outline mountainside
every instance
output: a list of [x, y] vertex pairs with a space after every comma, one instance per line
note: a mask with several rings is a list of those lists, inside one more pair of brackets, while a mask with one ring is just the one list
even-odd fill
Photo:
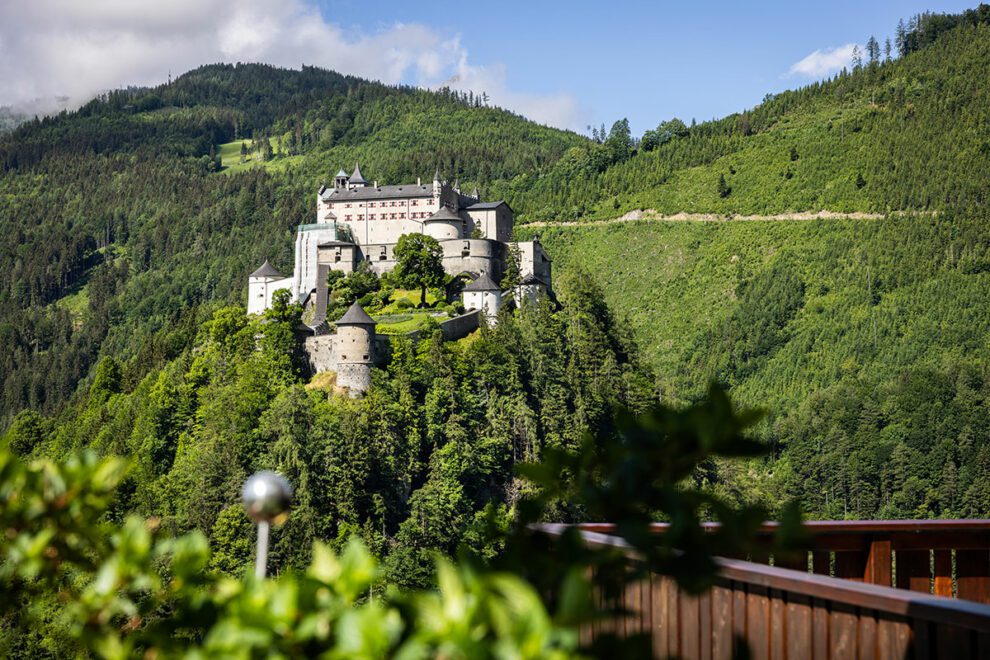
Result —
[[[643, 208], [665, 213], [769, 214], [789, 211], [886, 212], [893, 210], [931, 210], [981, 205], [987, 201], [986, 181], [990, 179], [990, 89], [982, 82], [990, 77], [990, 6], [981, 6], [983, 20], [953, 28], [923, 49], [890, 62], [870, 64], [825, 82], [772, 96], [752, 110], [689, 128], [679, 121], [664, 122], [633, 151], [614, 141], [575, 147], [549, 172], [523, 190], [514, 181], [504, 192], [512, 204], [526, 209], [526, 220], [605, 218]], [[726, 187], [718, 188], [722, 176]]]
[[[359, 158], [369, 175], [393, 183], [431, 176], [436, 168], [477, 180], [536, 171], [585, 138], [545, 127], [457, 95], [383, 86], [317, 69], [290, 71], [259, 65], [215, 65], [192, 71], [165, 87], [116, 91], [73, 112], [26, 124], [0, 142], [0, 212], [5, 230], [0, 237], [0, 339], [6, 348], [0, 360], [3, 377], [0, 427], [21, 407], [54, 412], [70, 397], [99, 354], [116, 356], [126, 364], [125, 377], [132, 384], [190, 344], [197, 323], [210, 315], [199, 306], [244, 300], [246, 277], [265, 257], [289, 273], [295, 226], [310, 220], [317, 186]], [[256, 168], [230, 173], [220, 171], [219, 145], [247, 137], [279, 139], [279, 155]]]
[[[983, 81], [990, 75], [990, 27], [964, 25], [943, 34], [933, 44], [896, 61], [852, 73], [827, 84], [779, 96], [750, 114], [752, 120], [789, 99], [794, 107], [763, 132], [706, 142], [685, 136], [684, 151], [722, 144], [726, 151], [706, 163], [677, 170], [659, 187], [631, 193], [646, 206], [670, 213], [684, 209], [721, 214], [779, 212], [787, 210], [902, 211], [874, 219], [733, 220], [718, 214], [710, 221], [641, 221], [523, 229], [522, 236], [539, 234], [560, 269], [585, 269], [594, 274], [620, 318], [628, 319], [646, 357], [654, 364], [667, 397], [688, 401], [700, 395], [711, 378], [727, 384], [738, 401], [767, 408], [769, 415], [758, 433], [773, 446], [777, 458], [734, 477], [739, 496], [775, 501], [798, 494], [809, 511], [824, 517], [908, 517], [985, 515], [985, 479], [990, 477], [990, 421], [984, 407], [990, 393], [990, 217], [985, 207], [990, 149], [990, 99]], [[605, 172], [630, 186], [651, 176], [643, 169], [653, 153], [637, 156]], [[733, 190], [722, 198], [717, 193], [719, 171]], [[854, 186], [858, 172], [867, 182]]]
[[[0, 332], [3, 384], [0, 429], [25, 407], [47, 415], [22, 414], [14, 428], [38, 447], [84, 444], [91, 439], [67, 430], [91, 406], [98, 359], [115, 357], [115, 393], [138, 407], [161, 376], [168, 413], [149, 413], [156, 440], [126, 446], [137, 455], [161, 441], [168, 456], [199, 426], [180, 392], [206, 386], [188, 362], [216, 309], [244, 300], [246, 277], [265, 257], [284, 272], [291, 271], [294, 228], [311, 217], [315, 187], [358, 159], [367, 177], [389, 184], [431, 175], [436, 167], [514, 205], [521, 237], [539, 233], [560, 272], [597, 281], [621, 325], [595, 300], [605, 331], [623, 336], [608, 345], [620, 364], [627, 354], [626, 321], [669, 400], [691, 401], [712, 377], [730, 386], [735, 397], [771, 410], [759, 433], [774, 446], [775, 459], [716, 479], [739, 497], [781, 502], [784, 494], [800, 494], [815, 515], [953, 515], [987, 513], [975, 485], [990, 482], [990, 438], [982, 406], [989, 388], [987, 279], [990, 267], [986, 182], [990, 180], [990, 30], [979, 9], [973, 20], [958, 21], [919, 41], [895, 61], [870, 63], [827, 82], [775, 96], [749, 112], [692, 126], [669, 120], [635, 141], [623, 121], [591, 138], [534, 124], [468, 96], [379, 85], [310, 67], [294, 72], [261, 65], [205, 66], [159, 88], [116, 91], [74, 112], [25, 124], [0, 141], [0, 264]], [[607, 219], [637, 209], [722, 215], [820, 211], [880, 213], [879, 220], [635, 222], [580, 227], [525, 227], [526, 221]], [[91, 431], [132, 437], [136, 418], [109, 418], [101, 407]], [[266, 390], [264, 403], [238, 419], [255, 421], [280, 391]], [[434, 393], [423, 405], [439, 407], [449, 393]], [[231, 398], [243, 382], [219, 379]], [[203, 519], [212, 524], [219, 500]]]

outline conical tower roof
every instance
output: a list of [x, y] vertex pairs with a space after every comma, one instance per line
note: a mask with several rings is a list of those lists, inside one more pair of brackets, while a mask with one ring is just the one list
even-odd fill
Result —
[[424, 222], [439, 221], [462, 221], [461, 217], [449, 209], [450, 208], [444, 204], [440, 209], [424, 220]]
[[471, 197], [475, 198], [480, 200], [480, 195], [479, 190], [477, 185], [475, 185], [472, 192]]
[[356, 162], [354, 170], [352, 174], [349, 179], [349, 183], [354, 184], [366, 184], [367, 182], [363, 177], [360, 171], [359, 166]]
[[342, 177], [347, 178], [348, 176], [344, 169], [342, 168], [341, 168], [334, 178], [337, 178]]
[[261, 267], [260, 267], [249, 276], [252, 278], [281, 278], [284, 276], [272, 266], [266, 258]]
[[374, 326], [376, 323], [364, 310], [359, 303], [355, 301], [341, 318], [335, 322], [337, 326], [346, 325], [369, 325]]
[[500, 290], [499, 288], [487, 273], [484, 273], [475, 280], [464, 287], [463, 291], [468, 292], [473, 292], [496, 291]]

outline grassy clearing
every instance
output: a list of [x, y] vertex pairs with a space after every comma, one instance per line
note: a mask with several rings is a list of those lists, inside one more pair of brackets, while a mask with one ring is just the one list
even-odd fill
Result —
[[[275, 171], [279, 171], [298, 165], [303, 156], [288, 156], [281, 152], [277, 141], [273, 138], [268, 139], [277, 158], [269, 161], [260, 160], [257, 153], [254, 149], [254, 140], [250, 139], [241, 140], [225, 143], [219, 145], [219, 153], [221, 160], [222, 171], [226, 173], [235, 173], [258, 167], [262, 167]], [[248, 151], [242, 163], [241, 156], [242, 144], [246, 145]]]

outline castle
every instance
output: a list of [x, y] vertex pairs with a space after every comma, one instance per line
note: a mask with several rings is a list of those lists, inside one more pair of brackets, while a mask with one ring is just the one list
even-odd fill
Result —
[[[249, 276], [248, 313], [257, 314], [271, 306], [274, 292], [288, 289], [293, 300], [304, 305], [304, 323], [314, 337], [327, 334], [328, 273], [333, 270], [351, 273], [364, 262], [379, 275], [392, 270], [396, 264], [394, 249], [401, 235], [418, 232], [435, 238], [443, 249], [442, 263], [447, 274], [469, 280], [463, 291], [464, 307], [469, 310], [480, 310], [493, 319], [503, 299], [498, 283], [505, 273], [510, 247], [517, 249], [522, 283], [515, 291], [516, 298], [529, 299], [551, 288], [551, 262], [538, 240], [512, 243], [513, 211], [505, 201], [483, 202], [476, 187], [470, 195], [462, 193], [458, 184], [441, 180], [439, 169], [430, 184], [421, 183], [383, 186], [365, 180], [357, 164], [350, 175], [341, 169], [335, 177], [333, 187], [321, 186], [316, 195], [316, 222], [297, 227], [293, 275], [285, 277], [267, 262]], [[356, 304], [336, 323], [337, 333], [331, 339], [339, 384], [364, 392], [370, 383], [370, 369], [375, 360], [375, 322]]]

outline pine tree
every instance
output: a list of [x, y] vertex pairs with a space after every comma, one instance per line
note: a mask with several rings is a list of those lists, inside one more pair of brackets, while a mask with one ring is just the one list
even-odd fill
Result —
[[719, 179], [717, 185], [717, 192], [720, 198], [727, 198], [731, 193], [731, 189], [728, 185], [725, 178], [724, 174], [720, 174]]
[[885, 38], [884, 51], [885, 61], [887, 62], [891, 61], [892, 57], [892, 46], [891, 41], [889, 37]]
[[875, 37], [871, 35], [866, 46], [870, 66], [874, 66], [879, 63], [880, 51], [880, 47], [878, 42]]
[[898, 23], [895, 35], [895, 41], [898, 54], [901, 58], [907, 54], [907, 29], [902, 18]]

